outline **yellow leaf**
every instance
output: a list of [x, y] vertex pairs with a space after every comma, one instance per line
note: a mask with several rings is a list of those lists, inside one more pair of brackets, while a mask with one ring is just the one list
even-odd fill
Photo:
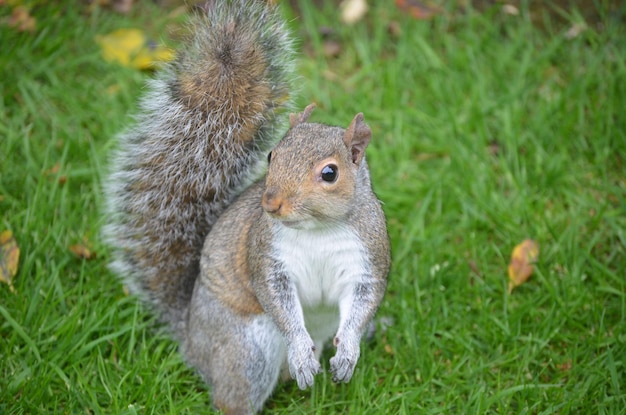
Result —
[[156, 64], [172, 60], [174, 56], [174, 51], [165, 47], [156, 45], [154, 41], [148, 39], [142, 31], [137, 29], [120, 29], [103, 36], [97, 36], [96, 39], [101, 48], [104, 59], [111, 62], [118, 62], [125, 66], [143, 70], [153, 68]]
[[511, 293], [514, 288], [522, 284], [529, 279], [533, 271], [533, 265], [537, 260], [539, 253], [539, 246], [534, 240], [526, 239], [514, 248], [511, 257], [511, 261], [508, 267], [509, 284], [508, 285], [508, 292]]
[[7, 230], [0, 233], [0, 281], [8, 284], [11, 291], [14, 292], [14, 289], [12, 283], [13, 278], [17, 273], [20, 251], [16, 241], [11, 231]]

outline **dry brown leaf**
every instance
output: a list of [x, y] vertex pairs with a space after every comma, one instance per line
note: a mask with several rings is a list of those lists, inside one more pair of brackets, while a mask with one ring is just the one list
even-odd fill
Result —
[[522, 284], [528, 280], [534, 271], [533, 265], [537, 260], [539, 253], [539, 244], [529, 238], [514, 247], [511, 257], [511, 261], [508, 267], [509, 284], [508, 285], [508, 292], [511, 293], [514, 288]]
[[65, 175], [58, 175], [58, 174], [60, 170], [60, 164], [56, 163], [53, 167], [45, 171], [44, 174], [49, 177], [53, 176], [57, 176], [57, 180], [60, 185], [66, 184], [67, 180], [67, 176]]
[[78, 243], [80, 244], [71, 245], [68, 249], [75, 255], [80, 258], [87, 259], [87, 260], [94, 259], [96, 256], [95, 252], [94, 252], [89, 248], [87, 243]]
[[409, 13], [414, 19], [423, 20], [427, 20], [431, 19], [436, 15], [441, 13], [442, 9], [436, 6], [431, 6], [417, 0], [395, 0], [395, 3], [398, 8], [404, 11]]
[[13, 279], [17, 273], [19, 260], [20, 251], [17, 243], [11, 231], [7, 230], [0, 233], [0, 282], [7, 283], [12, 293], [14, 290], [12, 283]]
[[113, 0], [112, 3], [113, 9], [117, 12], [124, 14], [129, 14], [133, 8], [133, 4], [134, 0]]
[[45, 171], [45, 175], [48, 176], [55, 175], [59, 172], [60, 168], [60, 163], [57, 162], [54, 166], [49, 169]]
[[36, 27], [36, 19], [30, 15], [30, 12], [28, 8], [24, 6], [18, 6], [13, 9], [10, 17], [8, 22], [9, 26], [13, 27], [20, 31], [26, 31], [33, 32]]
[[395, 38], [399, 38], [402, 33], [402, 29], [400, 23], [397, 21], [391, 21], [388, 25], [387, 29], [389, 34]]
[[342, 50], [342, 46], [340, 42], [333, 40], [327, 40], [323, 42], [323, 49], [325, 57], [330, 58], [335, 58], [339, 56], [341, 54]]
[[561, 364], [557, 364], [556, 367], [558, 370], [565, 373], [570, 371], [572, 368], [572, 361], [573, 360], [569, 359], [567, 360]]

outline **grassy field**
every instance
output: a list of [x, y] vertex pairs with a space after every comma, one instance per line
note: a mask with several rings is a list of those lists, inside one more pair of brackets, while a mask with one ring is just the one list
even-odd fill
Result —
[[[339, 22], [335, 4], [286, 11], [301, 42], [299, 107], [315, 100], [314, 121], [345, 125], [361, 110], [375, 133], [368, 154], [375, 189], [385, 205], [394, 254], [389, 288], [378, 316], [391, 324], [362, 345], [362, 355], [352, 382], [334, 386], [327, 371], [318, 376], [314, 388], [301, 393], [292, 381], [279, 387], [264, 412], [281, 414], [551, 414], [624, 414], [626, 406], [626, 35], [623, 9], [609, 13], [600, 8], [601, 20], [585, 22], [577, 11], [560, 11], [558, 20], [535, 14], [534, 24], [523, 6], [515, 16], [496, 7], [479, 12], [450, 8], [430, 21], [415, 20], [389, 2], [376, 2], [366, 19], [349, 28]], [[182, 16], [141, 2], [128, 17], [68, 2], [44, 2], [30, 11], [37, 21], [33, 32], [21, 32], [7, 25], [10, 6], [0, 6], [0, 230], [12, 230], [21, 254], [13, 292], [0, 285], [0, 414], [122, 414], [211, 413], [206, 386], [183, 364], [174, 343], [156, 329], [153, 321], [106, 268], [108, 252], [97, 236], [102, 225], [100, 183], [115, 136], [129, 121], [148, 74], [102, 60], [95, 37], [119, 28], [135, 27], [174, 46]], [[507, 267], [513, 247], [527, 237], [538, 241], [541, 251], [531, 280], [507, 294]], [[89, 259], [81, 259], [71, 251], [77, 245], [90, 249]], [[333, 350], [324, 353], [325, 369]]]

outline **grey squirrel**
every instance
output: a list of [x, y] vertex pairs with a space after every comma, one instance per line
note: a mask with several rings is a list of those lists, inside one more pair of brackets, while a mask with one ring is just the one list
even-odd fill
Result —
[[[329, 363], [334, 382], [349, 382], [359, 357], [361, 336], [383, 298], [391, 258], [384, 214], [372, 190], [365, 154], [372, 132], [358, 113], [346, 129], [307, 122], [314, 105], [289, 116], [289, 128], [283, 139], [274, 144], [287, 120], [294, 73], [292, 40], [276, 7], [255, 0], [234, 0], [210, 4], [192, 26], [193, 38], [149, 85], [134, 125], [120, 137], [120, 145], [111, 162], [111, 172], [105, 182], [108, 222], [102, 230], [113, 252], [112, 269], [121, 276], [132, 292], [144, 298], [165, 322], [179, 342], [183, 356], [210, 385], [214, 406], [229, 415], [259, 412], [280, 378], [293, 377], [301, 389], [311, 386], [320, 368], [319, 357], [325, 342], [332, 338], [337, 351]], [[266, 176], [258, 174], [269, 160]]]

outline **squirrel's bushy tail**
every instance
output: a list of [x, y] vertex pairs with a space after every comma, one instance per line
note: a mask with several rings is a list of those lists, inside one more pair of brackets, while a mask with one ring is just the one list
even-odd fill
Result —
[[291, 39], [278, 10], [259, 0], [210, 1], [205, 11], [192, 22], [193, 37], [177, 55], [176, 60], [167, 66], [149, 83], [133, 127], [119, 137], [119, 148], [113, 157], [105, 187], [107, 210], [107, 223], [102, 231], [113, 252], [112, 270], [123, 277], [130, 291], [147, 299], [179, 335], [183, 333], [186, 311], [199, 270], [200, 251], [205, 237], [224, 209], [254, 176], [259, 165], [281, 133], [290, 100], [289, 95], [294, 77]]

